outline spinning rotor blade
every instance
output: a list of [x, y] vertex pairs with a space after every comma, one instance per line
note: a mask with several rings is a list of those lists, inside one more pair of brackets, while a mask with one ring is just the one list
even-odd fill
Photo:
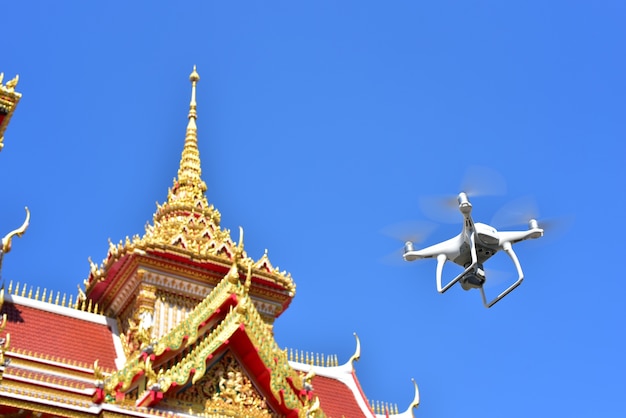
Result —
[[406, 221], [387, 226], [380, 230], [382, 234], [393, 239], [401, 241], [403, 244], [408, 241], [415, 243], [419, 243], [423, 241], [436, 229], [436, 225], [430, 222], [422, 221]]
[[491, 223], [496, 228], [520, 226], [521, 225], [527, 225], [530, 219], [538, 219], [539, 213], [538, 206], [535, 199], [530, 196], [523, 196], [525, 197], [518, 198], [506, 204], [497, 211], [493, 217]]
[[457, 195], [451, 195], [449, 196], [424, 196], [419, 198], [419, 206], [423, 213], [429, 218], [440, 222], [449, 223], [459, 222], [459, 217]]
[[455, 194], [439, 196], [420, 197], [419, 202], [420, 207], [425, 214], [429, 217], [436, 220], [447, 223], [451, 223], [458, 222], [459, 218], [458, 207], [459, 209], [458, 196], [458, 192], [464, 192], [470, 197], [495, 196], [504, 195], [506, 192], [506, 183], [503, 176], [495, 170], [482, 166], [470, 166], [465, 174], [459, 190]]
[[406, 221], [387, 226], [380, 230], [380, 233], [399, 242], [400, 244], [395, 251], [385, 256], [381, 257], [380, 261], [384, 264], [391, 265], [405, 265], [406, 263], [403, 259], [404, 245], [408, 240], [415, 244], [423, 242], [436, 228], [436, 224], [422, 221]]
[[526, 196], [514, 200], [508, 203], [498, 210], [492, 219], [491, 225], [498, 229], [523, 226], [528, 227], [529, 220], [533, 219], [537, 220], [539, 228], [550, 231], [550, 235], [554, 235], [557, 232], [565, 230], [573, 221], [573, 217], [569, 216], [562, 216], [555, 218], [544, 218], [540, 216], [537, 201], [531, 196]]
[[491, 168], [483, 166], [470, 166], [461, 185], [461, 189], [459, 191], [465, 192], [470, 197], [493, 196], [500, 196], [506, 194], [506, 182], [502, 174]]

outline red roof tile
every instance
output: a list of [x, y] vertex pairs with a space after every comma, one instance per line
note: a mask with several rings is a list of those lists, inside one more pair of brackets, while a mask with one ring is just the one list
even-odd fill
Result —
[[318, 396], [320, 400], [320, 405], [327, 417], [334, 418], [339, 418], [343, 417], [350, 418], [373, 416], [373, 414], [369, 415], [365, 415], [359, 406], [353, 392], [350, 388], [340, 381], [332, 378], [316, 375], [312, 381], [314, 390], [314, 394]]
[[7, 313], [7, 325], [4, 333], [10, 333], [10, 348], [31, 351], [36, 354], [64, 360], [70, 362], [74, 361], [91, 366], [95, 360], [99, 360], [99, 366], [109, 369], [116, 369], [115, 362], [116, 354], [111, 331], [107, 325], [92, 322], [34, 308], [5, 302], [2, 307], [0, 314]]

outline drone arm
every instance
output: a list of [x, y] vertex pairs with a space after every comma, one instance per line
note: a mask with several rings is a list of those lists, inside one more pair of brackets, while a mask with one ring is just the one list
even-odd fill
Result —
[[484, 306], [487, 308], [490, 308], [507, 295], [522, 283], [524, 276], [520, 263], [514, 251], [510, 242], [504, 242], [502, 245], [503, 250], [507, 253], [512, 260], [516, 268], [518, 275], [517, 281], [510, 286], [494, 299], [489, 302], [487, 302], [483, 287], [480, 288]]
[[502, 246], [506, 243], [514, 244], [521, 241], [528, 239], [535, 239], [543, 236], [543, 229], [539, 228], [534, 228], [524, 231], [498, 231], [499, 236], [500, 240], [500, 245]]
[[407, 261], [412, 261], [420, 259], [435, 258], [442, 254], [451, 259], [457, 257], [459, 253], [458, 249], [462, 243], [462, 237], [459, 235], [443, 242], [418, 250], [413, 249], [413, 243], [409, 241], [405, 244], [403, 258]]

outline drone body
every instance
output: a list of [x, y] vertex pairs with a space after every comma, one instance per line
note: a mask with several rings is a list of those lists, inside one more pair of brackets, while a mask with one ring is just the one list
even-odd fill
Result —
[[[403, 257], [407, 261], [428, 258], [437, 258], [437, 264], [436, 276], [438, 292], [443, 293], [459, 281], [464, 290], [475, 288], [480, 290], [484, 306], [489, 308], [500, 300], [522, 283], [524, 276], [520, 263], [512, 247], [516, 243], [528, 239], [535, 239], [543, 236], [543, 229], [539, 228], [536, 219], [529, 220], [529, 229], [524, 231], [498, 231], [489, 225], [474, 222], [471, 216], [472, 206], [468, 199], [467, 194], [463, 192], [458, 195], [459, 209], [464, 218], [464, 225], [460, 234], [448, 240], [420, 250], [415, 250], [411, 241], [406, 242]], [[491, 301], [487, 300], [483, 286], [486, 280], [483, 264], [496, 253], [501, 250], [505, 251], [514, 263], [519, 278], [510, 286]], [[464, 271], [445, 285], [442, 285], [442, 275], [444, 265], [448, 260], [463, 267]]]

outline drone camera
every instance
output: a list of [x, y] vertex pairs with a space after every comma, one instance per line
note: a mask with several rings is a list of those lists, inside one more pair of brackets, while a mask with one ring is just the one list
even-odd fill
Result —
[[482, 265], [473, 270], [469, 272], [463, 276], [460, 280], [461, 287], [465, 290], [469, 290], [473, 288], [479, 289], [482, 288], [486, 280], [486, 277]]

